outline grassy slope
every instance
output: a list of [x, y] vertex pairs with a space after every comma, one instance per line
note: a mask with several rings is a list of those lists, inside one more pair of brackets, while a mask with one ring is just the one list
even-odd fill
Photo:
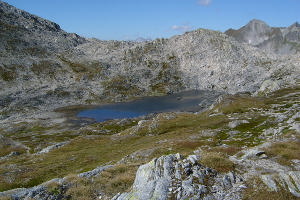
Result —
[[[0, 160], [0, 191], [6, 190], [18, 187], [30, 187], [51, 179], [90, 170], [100, 165], [116, 162], [125, 156], [142, 149], [155, 149], [147, 159], [149, 160], [160, 155], [179, 152], [183, 154], [188, 154], [201, 147], [204, 153], [203, 164], [225, 171], [234, 170], [234, 165], [226, 158], [230, 155], [234, 154], [243, 148], [257, 145], [270, 138], [262, 136], [265, 129], [278, 126], [273, 117], [267, 114], [271, 110], [276, 113], [282, 113], [295, 103], [299, 103], [300, 87], [279, 90], [269, 97], [252, 97], [244, 95], [229, 97], [209, 111], [198, 114], [185, 113], [169, 114], [160, 114], [152, 120], [147, 121], [139, 126], [134, 126], [138, 123], [132, 121], [124, 126], [108, 122], [96, 124], [83, 128], [83, 131], [73, 130], [68, 132], [49, 135], [44, 133], [57, 127], [50, 127], [46, 130], [35, 128], [23, 131], [21, 135], [15, 134], [11, 136], [16, 140], [22, 141], [33, 149], [37, 144], [32, 138], [39, 138], [38, 143], [49, 140], [58, 141], [65, 139], [72, 139], [70, 143], [47, 154], [41, 155], [24, 154], [5, 160]], [[234, 128], [229, 128], [227, 123], [237, 119], [247, 119], [249, 123], [240, 125]], [[125, 191], [131, 184], [125, 184], [124, 188], [119, 189], [112, 185], [106, 186], [108, 193]], [[112, 130], [109, 135], [97, 134], [91, 130]], [[281, 135], [289, 135], [294, 132], [287, 128], [282, 131]], [[270, 154], [280, 147], [270, 150]], [[283, 121], [282, 126], [288, 125]], [[25, 134], [27, 138], [23, 138], [22, 134]], [[128, 166], [133, 164], [127, 162]], [[235, 134], [230, 133], [235, 130]], [[121, 134], [111, 134], [117, 132]], [[125, 182], [129, 180], [124, 178]], [[281, 105], [276, 107], [273, 105]]]

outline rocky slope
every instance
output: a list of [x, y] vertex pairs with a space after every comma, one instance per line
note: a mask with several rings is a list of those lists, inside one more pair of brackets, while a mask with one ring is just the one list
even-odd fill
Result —
[[224, 33], [233, 37], [240, 42], [246, 43], [259, 48], [269, 51], [281, 54], [294, 54], [300, 52], [300, 26], [297, 22], [288, 27], [271, 27], [263, 21], [257, 20], [254, 19], [244, 26], [237, 30], [231, 29], [228, 30]]
[[3, 2], [0, 2], [1, 16], [1, 45], [0, 82], [2, 86], [0, 93], [2, 119], [18, 117], [31, 111], [49, 110], [66, 105], [98, 103], [105, 101], [122, 101], [139, 96], [157, 95], [192, 89], [205, 89], [223, 91], [231, 93], [242, 92], [256, 92], [265, 80], [274, 80], [279, 87], [292, 84], [299, 78], [299, 60], [292, 56], [286, 57], [264, 53], [257, 49], [238, 42], [224, 34], [219, 32], [201, 29], [167, 39], [161, 39], [145, 42], [109, 41], [102, 41], [95, 39], [86, 39], [74, 34], [67, 33], [60, 29], [59, 25], [17, 9]]

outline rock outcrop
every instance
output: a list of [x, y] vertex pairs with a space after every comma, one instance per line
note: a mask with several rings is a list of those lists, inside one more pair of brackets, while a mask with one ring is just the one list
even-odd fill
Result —
[[[0, 192], [0, 197], [7, 198], [15, 200], [27, 199], [46, 200], [57, 200], [70, 199], [70, 196], [69, 196], [65, 194], [66, 190], [70, 188], [71, 187], [73, 183], [69, 181], [67, 177], [63, 177], [65, 178], [56, 178], [36, 186], [29, 188], [19, 188], [2, 192]], [[77, 177], [82, 178], [91, 178], [98, 176], [104, 171], [114, 166], [112, 165], [108, 165], [106, 166], [100, 166], [90, 171], [84, 172], [77, 175]]]
[[279, 191], [279, 188], [285, 188], [295, 196], [299, 198], [300, 198], [300, 171], [290, 171], [286, 173], [284, 172], [276, 173], [261, 175], [261, 178], [263, 182], [267, 185], [270, 190], [277, 192]]
[[112, 200], [124, 200], [135, 199], [139, 200], [146, 199], [162, 200], [173, 199], [224, 199], [241, 199], [241, 195], [240, 192], [244, 187], [242, 178], [231, 172], [227, 174], [221, 174], [213, 169], [201, 165], [201, 160], [199, 156], [195, 155], [191, 155], [185, 158], [179, 154], [169, 155], [155, 159], [148, 163], [139, 167], [131, 192], [116, 195]]
[[[47, 185], [52, 184], [63, 184], [65, 180], [57, 178], [49, 181], [43, 184], [30, 188], [20, 188], [4, 192], [0, 192], [0, 198], [7, 198], [15, 200], [28, 199], [50, 200], [54, 200], [66, 198], [67, 197], [60, 194], [54, 194], [48, 191]], [[60, 190], [64, 190], [67, 185], [63, 185]]]

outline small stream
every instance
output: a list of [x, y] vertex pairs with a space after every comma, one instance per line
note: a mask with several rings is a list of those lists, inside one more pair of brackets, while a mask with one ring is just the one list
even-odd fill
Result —
[[222, 93], [217, 92], [213, 91], [197, 90], [192, 90], [164, 96], [152, 97], [146, 97], [136, 100], [128, 102], [108, 104], [84, 110], [77, 113], [77, 117], [84, 118], [91, 118], [99, 122], [114, 119], [132, 118], [150, 114], [154, 113], [169, 112], [183, 111], [184, 112], [196, 112], [204, 109], [211, 105]]

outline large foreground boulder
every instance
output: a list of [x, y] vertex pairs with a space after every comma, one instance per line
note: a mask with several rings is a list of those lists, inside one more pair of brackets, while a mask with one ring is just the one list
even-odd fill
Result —
[[221, 174], [210, 168], [204, 166], [199, 163], [199, 156], [191, 155], [185, 158], [178, 154], [172, 155], [163, 156], [139, 167], [131, 192], [116, 195], [112, 200], [126, 200], [133, 199], [142, 200], [151, 199], [155, 200], [178, 199], [231, 199], [241, 199], [240, 191], [244, 188], [243, 180], [230, 171], [228, 174]]

